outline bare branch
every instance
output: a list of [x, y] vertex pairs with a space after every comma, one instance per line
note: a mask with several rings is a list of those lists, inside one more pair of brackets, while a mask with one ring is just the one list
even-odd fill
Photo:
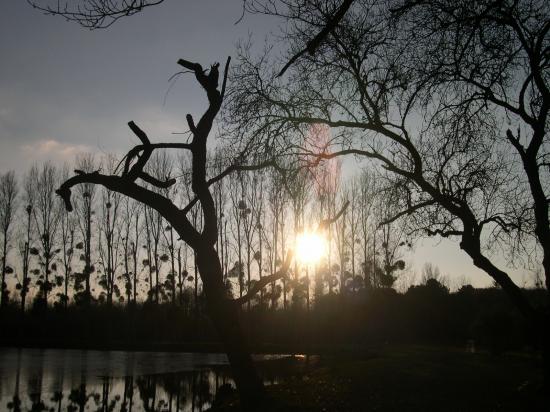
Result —
[[137, 176], [146, 182], [149, 183], [154, 186], [162, 189], [166, 189], [172, 186], [176, 183], [176, 179], [173, 178], [162, 181], [156, 178], [145, 172], [142, 172]]
[[346, 13], [354, 1], [355, 0], [344, 0], [340, 6], [322, 29], [314, 38], [307, 42], [306, 48], [294, 55], [278, 74], [277, 77], [281, 77], [293, 63], [306, 52], [313, 56], [319, 46], [329, 34], [331, 32], [335, 29]]
[[282, 170], [278, 165], [275, 160], [270, 160], [254, 165], [232, 165], [227, 168], [220, 174], [208, 180], [208, 184], [209, 186], [217, 182], [232, 173], [236, 171], [249, 171], [260, 170], [265, 168], [272, 167], [280, 171]]
[[194, 121], [194, 120], [191, 114], [187, 114], [186, 117], [186, 119], [190, 130], [194, 135], [196, 132], [196, 127]]
[[340, 210], [334, 217], [323, 220], [319, 223], [318, 230], [322, 230], [328, 227], [329, 225], [334, 223], [344, 214], [350, 203], [349, 201], [346, 201]]
[[524, 156], [525, 154], [525, 150], [524, 146], [520, 143], [519, 136], [520, 138], [519, 129], [518, 131], [518, 135], [517, 137], [513, 135], [512, 131], [510, 129], [506, 129], [506, 134], [507, 138], [514, 147], [518, 152], [520, 156]]
[[224, 70], [224, 75], [222, 85], [221, 94], [221, 98], [223, 99], [225, 94], [227, 82], [229, 67], [230, 62], [231, 60], [231, 56], [227, 56], [229, 57], [227, 58]]
[[[277, 170], [282, 172], [282, 170], [274, 160], [270, 160], [256, 165], [232, 165], [227, 168], [221, 173], [210, 179], [206, 182], [208, 187], [221, 180], [230, 174], [236, 171], [247, 171], [260, 170], [265, 168], [272, 167]], [[199, 198], [196, 196], [182, 209], [183, 213], [187, 214], [196, 204], [198, 202]]]
[[126, 176], [133, 181], [140, 175], [143, 170], [153, 151], [153, 150], [150, 146], [150, 141], [147, 135], [132, 121], [127, 124], [130, 128], [143, 143], [143, 152], [142, 154], [132, 168], [128, 172], [129, 165], [132, 159], [130, 156], [127, 157], [125, 166], [123, 171], [128, 171]]
[[149, 145], [150, 141], [146, 133], [137, 126], [134, 121], [131, 121], [127, 123], [130, 128], [134, 133], [139, 138], [143, 145]]
[[251, 300], [261, 289], [269, 284], [287, 276], [290, 266], [292, 259], [292, 251], [288, 250], [285, 260], [280, 270], [271, 275], [263, 277], [255, 283], [253, 287], [243, 296], [233, 300], [234, 304], [241, 305]]
[[72, 177], [63, 183], [56, 192], [63, 200], [67, 211], [73, 211], [71, 200], [71, 187], [81, 184], [89, 183], [102, 185], [108, 189], [125, 195], [159, 211], [163, 216], [173, 227], [183, 229], [177, 232], [186, 236], [181, 238], [192, 246], [196, 245], [199, 235], [185, 216], [171, 201], [162, 195], [139, 185], [131, 181], [124, 177], [113, 175], [104, 175], [96, 171], [91, 173], [83, 173]]
[[391, 223], [406, 215], [410, 215], [420, 209], [438, 203], [432, 199], [414, 205], [410, 205], [407, 209], [402, 211], [383, 221], [378, 225], [378, 228]]
[[165, 0], [90, 0], [54, 2], [54, 5], [40, 5], [48, 2], [45, 0], [27, 0], [27, 3], [36, 9], [50, 15], [57, 15], [61, 16], [67, 20], [75, 22], [86, 28], [93, 29], [97, 29], [108, 28], [119, 19], [128, 16], [141, 12], [144, 8], [160, 4]]

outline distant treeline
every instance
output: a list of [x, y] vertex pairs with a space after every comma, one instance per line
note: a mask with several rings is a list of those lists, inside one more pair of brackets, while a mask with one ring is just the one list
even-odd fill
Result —
[[[494, 352], [538, 346], [531, 336], [530, 327], [510, 303], [504, 292], [498, 288], [476, 289], [468, 285], [453, 293], [435, 279], [430, 279], [423, 285], [410, 287], [406, 293], [398, 293], [392, 289], [364, 289], [342, 295], [332, 294], [323, 295], [309, 311], [300, 305], [290, 305], [287, 309], [271, 310], [266, 306], [254, 305], [249, 312], [243, 307], [243, 324], [256, 351], [330, 351], [345, 348], [357, 350], [365, 345], [383, 343], [431, 343], [485, 348]], [[1, 344], [6, 345], [17, 345], [89, 348], [218, 351], [221, 347], [201, 305], [199, 313], [169, 304], [143, 304], [124, 306], [93, 305], [89, 307], [76, 306], [48, 308], [37, 306], [23, 314], [16, 306], [6, 307], [0, 312]], [[522, 291], [537, 305], [544, 302], [544, 290], [531, 289]]]
[[[191, 250], [157, 212], [115, 192], [89, 184], [76, 186], [73, 195], [74, 212], [68, 213], [55, 191], [72, 174], [72, 170], [114, 172], [118, 162], [112, 155], [98, 159], [91, 155], [82, 155], [72, 166], [47, 163], [33, 166], [21, 177], [10, 171], [0, 175], [0, 248], [2, 284], [1, 305], [17, 302], [22, 310], [31, 306], [36, 299], [48, 306], [88, 305], [97, 302], [125, 304], [147, 302], [197, 306], [202, 287]], [[284, 179], [277, 171], [265, 170], [233, 174], [211, 186], [217, 209], [218, 239], [216, 245], [228, 291], [233, 297], [245, 295], [259, 278], [277, 272], [289, 250], [294, 248], [298, 233], [317, 228], [322, 220], [333, 217], [347, 202], [348, 206], [336, 222], [322, 231], [328, 245], [324, 258], [315, 265], [306, 266], [296, 258], [291, 265], [288, 277], [272, 283], [263, 289], [260, 305], [268, 302], [272, 309], [289, 307], [292, 301], [301, 301], [302, 306], [315, 305], [312, 295], [341, 294], [363, 288], [407, 287], [412, 283], [406, 257], [412, 245], [402, 224], [398, 222], [379, 225], [399, 212], [392, 189], [384, 186], [384, 178], [367, 169], [343, 179], [339, 161], [331, 160], [312, 170], [292, 170], [290, 164]], [[152, 187], [182, 206], [193, 198], [189, 180], [190, 159], [185, 153], [177, 156], [158, 150], [148, 163], [149, 173], [160, 178], [178, 176], [177, 184], [168, 190]], [[228, 165], [222, 149], [211, 153], [211, 174], [216, 175]], [[193, 225], [200, 229], [202, 214], [198, 205], [187, 213]]]

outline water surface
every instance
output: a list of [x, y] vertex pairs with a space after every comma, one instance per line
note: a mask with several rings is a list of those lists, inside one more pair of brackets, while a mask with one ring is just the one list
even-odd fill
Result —
[[[196, 412], [209, 409], [220, 387], [234, 386], [227, 365], [227, 357], [222, 354], [179, 353], [167, 352], [139, 352], [39, 349], [0, 348], [0, 411], [169, 411]], [[277, 376], [266, 377], [268, 383], [276, 382]]]

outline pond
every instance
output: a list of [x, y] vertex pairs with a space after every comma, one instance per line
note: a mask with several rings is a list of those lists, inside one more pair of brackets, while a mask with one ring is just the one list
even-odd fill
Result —
[[[166, 411], [197, 412], [209, 409], [220, 387], [234, 386], [229, 370], [226, 356], [222, 354], [108, 351], [39, 349], [0, 348], [0, 411]], [[265, 384], [277, 383], [280, 374], [272, 369], [263, 373]]]

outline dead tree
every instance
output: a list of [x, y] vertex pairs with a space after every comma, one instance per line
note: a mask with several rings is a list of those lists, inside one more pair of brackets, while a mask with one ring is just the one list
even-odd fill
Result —
[[[200, 64], [181, 59], [177, 62], [184, 68], [194, 73], [197, 80], [207, 93], [209, 105], [197, 124], [189, 113], [186, 117], [192, 138], [190, 143], [152, 143], [146, 133], [133, 122], [127, 123], [142, 143], [131, 149], [125, 157], [120, 174], [106, 175], [98, 171], [90, 172], [81, 172], [64, 182], [57, 192], [63, 199], [67, 210], [72, 211], [71, 190], [74, 186], [85, 184], [100, 184], [109, 190], [123, 194], [157, 211], [171, 226], [178, 234], [180, 238], [192, 248], [197, 258], [197, 265], [202, 279], [209, 314], [223, 342], [233, 371], [236, 383], [244, 410], [254, 410], [265, 395], [263, 385], [256, 371], [241, 329], [238, 305], [227, 296], [223, 282], [222, 269], [218, 254], [215, 249], [218, 233], [215, 204], [210, 189], [211, 185], [240, 166], [232, 166], [216, 177], [208, 179], [206, 174], [207, 158], [207, 140], [215, 118], [221, 106], [224, 96], [229, 59], [225, 67], [221, 90], [218, 90], [219, 64], [213, 65], [209, 71], [204, 70]], [[192, 170], [191, 187], [195, 196], [187, 206], [179, 208], [168, 198], [139, 184], [139, 179], [157, 188], [167, 188], [176, 183], [175, 179], [162, 180], [145, 172], [145, 167], [155, 149], [178, 149], [190, 151], [192, 158]], [[194, 207], [200, 207], [203, 218], [203, 227], [201, 232], [192, 225], [186, 214]]]

